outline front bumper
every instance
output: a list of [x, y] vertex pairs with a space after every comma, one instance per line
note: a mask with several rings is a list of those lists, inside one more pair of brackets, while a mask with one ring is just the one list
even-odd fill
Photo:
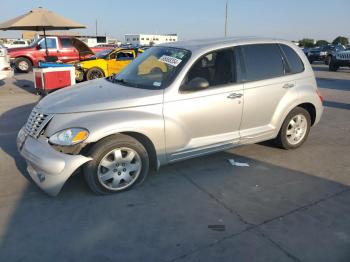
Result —
[[21, 129], [17, 138], [17, 146], [20, 153], [25, 159], [27, 163], [27, 169], [30, 176], [39, 187], [48, 194], [52, 196], [57, 196], [64, 184], [73, 173], [82, 165], [93, 159], [80, 155], [69, 155], [58, 152], [49, 145], [47, 139], [35, 139], [29, 136]]

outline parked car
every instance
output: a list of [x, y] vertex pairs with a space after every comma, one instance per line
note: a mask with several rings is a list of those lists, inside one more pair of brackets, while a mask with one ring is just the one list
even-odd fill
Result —
[[331, 45], [327, 45], [325, 46], [324, 46], [312, 48], [308, 51], [307, 55], [309, 60], [311, 64], [316, 61], [321, 61], [325, 63], [326, 64], [328, 64], [329, 60], [329, 56], [334, 48], [335, 47]]
[[327, 51], [327, 57], [325, 61], [326, 66], [327, 65], [331, 65], [330, 64], [332, 60], [335, 56], [337, 52], [345, 51], [346, 49], [346, 47], [342, 45], [338, 44], [340, 45], [331, 46], [333, 47], [331, 49]]
[[332, 58], [329, 65], [329, 71], [336, 71], [341, 67], [350, 67], [350, 50], [348, 49], [345, 50], [336, 52], [336, 53]]
[[24, 40], [18, 39], [20, 40], [15, 40], [9, 43], [3, 45], [7, 48], [16, 48], [29, 46], [28, 42]]
[[0, 45], [0, 80], [2, 80], [6, 78], [14, 76], [13, 75], [13, 70], [11, 67], [9, 61], [10, 63], [9, 57], [7, 53], [7, 49], [1, 44]]
[[97, 194], [105, 194], [123, 191], [143, 182], [151, 169], [157, 169], [162, 165], [242, 145], [274, 139], [279, 146], [285, 149], [294, 149], [299, 147], [306, 141], [311, 127], [318, 123], [323, 111], [322, 98], [318, 91], [313, 71], [306, 57], [300, 49], [292, 42], [249, 38], [224, 38], [163, 44], [149, 49], [114, 78], [106, 78], [82, 83], [72, 87], [55, 92], [42, 99], [32, 111], [27, 123], [18, 134], [17, 145], [21, 155], [26, 159], [29, 173], [37, 185], [51, 195], [57, 195], [66, 181], [76, 170], [81, 169], [91, 190]]
[[[96, 48], [89, 48], [86, 44], [81, 41], [77, 39], [72, 37], [54, 36], [50, 36], [46, 38], [49, 55], [51, 57], [57, 57], [58, 60], [65, 63], [68, 62], [81, 60], [91, 56], [95, 54], [94, 52], [98, 52], [104, 50], [105, 48], [98, 47]], [[12, 62], [17, 70], [21, 72], [27, 72], [32, 70], [33, 66], [38, 66], [39, 61], [45, 60], [46, 52], [45, 44], [45, 40], [42, 38], [27, 47], [7, 49], [9, 54]]]
[[93, 56], [81, 62], [75, 63], [76, 71], [76, 81], [91, 80], [99, 78], [111, 76], [113, 74], [117, 74], [144, 50], [139, 49], [127, 48], [117, 48], [113, 50], [105, 50], [97, 53]]

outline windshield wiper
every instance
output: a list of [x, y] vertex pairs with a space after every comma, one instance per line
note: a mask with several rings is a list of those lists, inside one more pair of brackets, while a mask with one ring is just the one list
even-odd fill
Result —
[[125, 79], [119, 78], [121, 79], [114, 78], [113, 82], [116, 83], [122, 83], [120, 84], [132, 87], [138, 87], [138, 85], [133, 83], [127, 82], [126, 83]]

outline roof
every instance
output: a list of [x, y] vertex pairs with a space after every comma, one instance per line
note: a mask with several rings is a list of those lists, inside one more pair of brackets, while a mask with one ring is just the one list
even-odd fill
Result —
[[283, 40], [268, 38], [248, 37], [223, 37], [221, 38], [215, 38], [199, 39], [182, 41], [160, 44], [157, 46], [165, 46], [181, 48], [186, 49], [192, 51], [199, 51], [205, 49], [213, 49], [232, 45], [256, 43], [273, 43], [277, 41], [280, 42], [290, 42]]

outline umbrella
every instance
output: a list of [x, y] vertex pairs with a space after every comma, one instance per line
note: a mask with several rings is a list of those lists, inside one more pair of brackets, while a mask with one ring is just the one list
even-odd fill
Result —
[[66, 30], [73, 29], [86, 28], [84, 25], [80, 24], [50, 11], [41, 7], [38, 8], [34, 9], [25, 14], [12, 19], [0, 24], [0, 30], [22, 30], [43, 31], [44, 35], [46, 50], [46, 56], [48, 56], [48, 52], [46, 38], [46, 30]]

